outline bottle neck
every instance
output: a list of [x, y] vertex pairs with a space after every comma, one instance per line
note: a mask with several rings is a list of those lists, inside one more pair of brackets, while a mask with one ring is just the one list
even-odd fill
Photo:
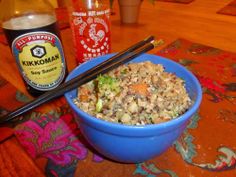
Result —
[[109, 8], [110, 7], [108, 1], [109, 0], [71, 0], [71, 5], [73, 9], [78, 11], [91, 10], [103, 9], [104, 10]]
[[54, 7], [46, 0], [9, 0], [2, 0], [1, 5], [1, 22], [8, 21], [13, 18], [16, 18], [24, 16], [30, 16], [38, 14], [41, 14], [55, 16], [54, 11]]
[[6, 29], [15, 30], [24, 30], [29, 29], [38, 28], [42, 27], [47, 26], [56, 22], [56, 17], [50, 14], [31, 14], [33, 15], [28, 15], [16, 17], [10, 19], [3, 22], [2, 24], [2, 28]]

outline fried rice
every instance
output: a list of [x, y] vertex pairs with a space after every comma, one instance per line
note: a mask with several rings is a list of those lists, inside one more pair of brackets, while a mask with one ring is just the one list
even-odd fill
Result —
[[78, 90], [78, 96], [74, 100], [74, 102], [80, 109], [96, 118], [112, 122], [130, 125], [138, 125], [155, 124], [168, 121], [176, 118], [186, 112], [191, 105], [191, 100], [185, 88], [185, 81], [174, 74], [173, 73], [165, 72], [163, 66], [159, 64], [155, 64], [148, 61], [147, 62], [133, 63], [121, 66], [103, 75], [101, 75], [92, 81], [79, 87]]

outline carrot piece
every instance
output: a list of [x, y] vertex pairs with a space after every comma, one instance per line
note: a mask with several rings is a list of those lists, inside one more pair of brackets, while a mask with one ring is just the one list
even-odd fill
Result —
[[88, 100], [88, 95], [80, 95], [79, 100], [82, 102], [87, 102]]
[[88, 101], [89, 96], [88, 96], [90, 92], [87, 88], [83, 87], [81, 87], [79, 91], [79, 98], [81, 102], [85, 102]]
[[148, 93], [148, 85], [145, 83], [137, 83], [139, 84], [134, 84], [130, 85], [130, 87], [131, 91], [137, 94], [144, 95], [144, 96], [148, 95], [149, 91]]

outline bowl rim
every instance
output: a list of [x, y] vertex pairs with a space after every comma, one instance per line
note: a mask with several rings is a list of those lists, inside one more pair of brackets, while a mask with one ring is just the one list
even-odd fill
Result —
[[[129, 131], [136, 130], [141, 132], [137, 132], [136, 136], [147, 136], [142, 133], [144, 131], [155, 131], [160, 130], [164, 133], [169, 131], [169, 129], [173, 129], [174, 126], [176, 128], [186, 122], [186, 120], [191, 118], [197, 111], [201, 103], [202, 97], [202, 91], [201, 86], [198, 80], [194, 74], [183, 66], [176, 62], [170, 59], [165, 58], [157, 55], [149, 54], [143, 54], [139, 56], [145, 56], [154, 57], [156, 58], [164, 61], [169, 62], [175, 65], [188, 74], [188, 75], [193, 81], [196, 86], [197, 93], [196, 95], [196, 99], [191, 108], [186, 111], [185, 113], [178, 117], [169, 121], [156, 124], [140, 125], [128, 125], [117, 123], [111, 122], [96, 118], [83, 111], [77, 107], [74, 103], [72, 98], [71, 97], [70, 93], [76, 90], [77, 89], [75, 89], [64, 94], [65, 97], [67, 101], [74, 111], [76, 109], [80, 115], [85, 116], [87, 117], [86, 121], [83, 117], [82, 121], [85, 123], [90, 124], [89, 126], [93, 126], [93, 128], [101, 130], [105, 132], [108, 132], [116, 134], [126, 135], [126, 133], [124, 133], [120, 132], [121, 129], [125, 131], [125, 130]], [[107, 59], [116, 54], [113, 53], [94, 58], [93, 59], [81, 64], [72, 70], [68, 75], [66, 79], [66, 81], [67, 81], [73, 78], [72, 75], [73, 75], [82, 67], [86, 67], [84, 66], [88, 65], [95, 60], [100, 60], [102, 61]], [[136, 59], [136, 58], [131, 61], [131, 62]], [[90, 123], [95, 123], [91, 125]]]

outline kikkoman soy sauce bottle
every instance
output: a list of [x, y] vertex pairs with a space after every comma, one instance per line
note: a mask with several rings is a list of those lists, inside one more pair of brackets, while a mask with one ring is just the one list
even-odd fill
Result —
[[17, 64], [20, 72], [26, 84], [28, 92], [35, 97], [55, 88], [63, 82], [67, 73], [66, 62], [64, 56], [62, 45], [60, 40], [59, 31], [56, 18], [54, 13], [54, 9], [50, 3], [46, 0], [2, 0], [1, 7], [2, 11], [2, 27]]

